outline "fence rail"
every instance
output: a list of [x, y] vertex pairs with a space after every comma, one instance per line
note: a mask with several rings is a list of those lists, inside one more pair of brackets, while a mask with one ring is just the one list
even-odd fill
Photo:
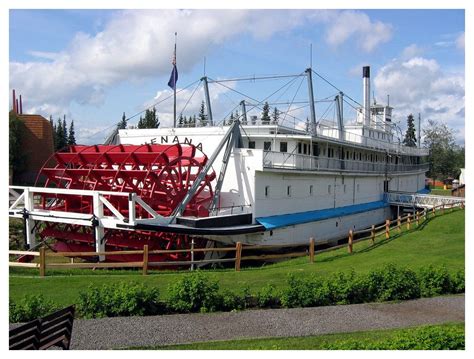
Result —
[[[369, 228], [356, 231], [350, 230], [347, 243], [315, 251], [315, 238], [310, 238], [308, 244], [267, 245], [249, 245], [243, 246], [241, 242], [237, 242], [235, 247], [219, 248], [205, 248], [162, 250], [150, 250], [146, 244], [143, 250], [116, 251], [104, 252], [46, 252], [46, 247], [41, 247], [39, 251], [34, 252], [13, 250], [9, 250], [9, 255], [39, 257], [39, 263], [26, 263], [9, 261], [9, 267], [38, 268], [41, 277], [46, 276], [46, 269], [73, 269], [78, 268], [82, 269], [105, 268], [142, 268], [143, 275], [147, 275], [149, 267], [176, 266], [192, 266], [196, 264], [225, 263], [234, 262], [236, 271], [240, 271], [242, 261], [292, 258], [309, 256], [310, 263], [315, 263], [315, 255], [345, 247], [347, 247], [349, 253], [353, 253], [353, 244], [370, 239], [375, 245], [375, 239], [380, 236], [384, 236], [386, 240], [392, 238], [392, 231], [397, 229], [397, 233], [401, 233], [403, 224], [408, 231], [414, 226], [418, 227], [430, 217], [436, 216], [438, 211], [444, 214], [449, 208], [452, 212], [456, 206], [464, 210], [464, 203], [460, 204], [453, 203], [440, 205], [429, 209], [424, 209], [408, 215], [391, 220], [387, 219], [384, 224], [377, 226], [373, 225]], [[228, 258], [193, 260], [187, 260], [171, 262], [150, 262], [149, 254], [201, 253], [208, 252], [234, 252], [235, 256]], [[77, 257], [86, 257], [131, 255], [138, 254], [143, 256], [143, 261], [125, 262], [82, 262], [60, 263], [48, 262], [48, 258], [60, 257], [64, 258]], [[287, 253], [271, 253], [243, 255], [243, 251], [267, 249], [297, 248], [302, 247], [302, 251]], [[361, 237], [361, 234], [371, 233], [367, 236]]]

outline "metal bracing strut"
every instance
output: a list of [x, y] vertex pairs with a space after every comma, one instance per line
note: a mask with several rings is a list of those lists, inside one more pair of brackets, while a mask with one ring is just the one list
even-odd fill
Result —
[[242, 110], [242, 124], [247, 125], [247, 118], [246, 105], [245, 100], [242, 100], [240, 103]]
[[[216, 185], [213, 200], [209, 211], [214, 211], [217, 207], [220, 195], [221, 190], [225, 175], [227, 167], [230, 157], [232, 151], [235, 147], [239, 147], [240, 138], [240, 134], [239, 125], [235, 126], [231, 135], [228, 139], [218, 179]], [[238, 122], [238, 119], [234, 120]]]
[[313, 89], [312, 74], [312, 70], [313, 69], [309, 68], [305, 70], [305, 71], [307, 75], [308, 83], [308, 88], [309, 100], [311, 116], [311, 133], [312, 135], [316, 135], [316, 115], [314, 101]]
[[210, 121], [210, 126], [213, 126], [213, 120], [211, 106], [209, 93], [208, 82], [208, 78], [205, 76], [200, 79], [202, 80], [204, 84], [204, 88], [206, 103], [208, 115], [209, 123]]
[[[230, 138], [234, 136], [233, 142], [240, 144], [240, 138], [239, 140], [240, 132], [239, 128], [240, 124], [240, 121], [236, 120], [231, 125], [227, 132], [222, 139], [216, 149], [194, 181], [193, 184], [186, 194], [183, 199], [180, 203], [175, 209], [172, 214], [169, 218], [168, 223], [172, 223], [176, 218], [182, 214], [187, 205], [192, 199], [196, 193], [201, 183], [204, 178], [224, 146], [228, 143]], [[228, 158], [223, 158], [224, 163], [228, 162]], [[230, 157], [230, 152], [229, 150], [228, 155], [226, 150], [226, 154]]]

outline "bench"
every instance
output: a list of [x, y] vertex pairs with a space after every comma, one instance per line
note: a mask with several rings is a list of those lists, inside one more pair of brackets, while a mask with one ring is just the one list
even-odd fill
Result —
[[44, 350], [54, 346], [60, 347], [64, 350], [68, 350], [70, 345], [74, 316], [75, 311], [74, 306], [70, 306], [41, 318], [32, 321], [22, 325], [9, 331], [9, 350], [21, 350], [25, 349], [34, 350]]

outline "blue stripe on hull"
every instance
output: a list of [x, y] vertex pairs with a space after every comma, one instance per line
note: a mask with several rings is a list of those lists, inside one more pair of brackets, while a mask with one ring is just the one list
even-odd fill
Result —
[[383, 201], [376, 201], [367, 203], [335, 208], [318, 210], [296, 213], [255, 218], [257, 222], [264, 226], [266, 230], [270, 230], [293, 225], [328, 219], [336, 217], [340, 217], [359, 213], [384, 208], [390, 205]]

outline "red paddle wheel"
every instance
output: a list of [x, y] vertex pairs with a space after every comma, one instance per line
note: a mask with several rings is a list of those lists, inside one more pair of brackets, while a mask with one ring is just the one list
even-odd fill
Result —
[[[38, 177], [46, 181], [46, 187], [55, 187], [73, 189], [135, 193], [160, 215], [169, 216], [182, 200], [209, 159], [193, 145], [185, 144], [164, 145], [146, 144], [144, 145], [97, 145], [89, 146], [75, 145], [54, 154], [43, 167]], [[189, 248], [191, 240], [187, 235], [138, 230], [133, 231], [113, 229], [105, 229], [104, 241], [107, 251], [142, 249], [146, 243], [150, 250], [159, 249], [180, 249]], [[61, 251], [95, 251], [95, 241], [93, 227], [47, 222], [39, 232], [41, 239], [51, 238], [55, 239], [54, 249]], [[50, 194], [42, 194], [40, 209], [70, 212], [93, 215], [91, 196]], [[187, 216], [206, 217], [210, 214], [208, 209], [213, 197], [212, 183], [215, 178], [214, 170], [209, 172], [202, 181], [196, 193], [185, 209], [183, 215]], [[110, 195], [104, 197], [127, 219], [129, 214], [128, 197]], [[172, 261], [189, 259], [189, 254], [150, 255], [149, 261]], [[106, 256], [106, 261], [141, 261], [141, 255]], [[137, 218], [151, 218], [150, 214], [137, 204], [135, 209]], [[108, 208], [104, 206], [104, 215], [113, 215]]]

